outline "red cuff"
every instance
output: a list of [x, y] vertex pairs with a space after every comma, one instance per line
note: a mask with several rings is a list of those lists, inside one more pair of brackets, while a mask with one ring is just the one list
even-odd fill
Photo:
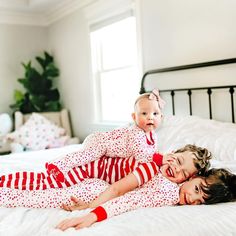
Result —
[[100, 206], [91, 211], [92, 212], [96, 214], [97, 218], [97, 222], [103, 221], [103, 220], [107, 219], [107, 214], [104, 208]]
[[153, 160], [156, 164], [157, 165], [160, 167], [161, 165], [162, 167], [163, 161], [163, 155], [159, 153], [155, 153], [153, 156]]

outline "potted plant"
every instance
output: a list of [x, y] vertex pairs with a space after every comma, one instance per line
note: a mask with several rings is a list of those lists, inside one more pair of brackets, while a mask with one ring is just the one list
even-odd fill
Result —
[[58, 89], [53, 88], [53, 81], [52, 79], [59, 76], [59, 69], [55, 66], [53, 56], [46, 52], [44, 52], [44, 57], [38, 57], [40, 56], [35, 57], [42, 69], [43, 70], [39, 71], [31, 65], [31, 60], [27, 64], [23, 63], [22, 64], [25, 70], [24, 78], [19, 78], [18, 82], [22, 84], [25, 89], [25, 92], [20, 91], [15, 89], [14, 96], [15, 103], [9, 106], [15, 111], [20, 111], [23, 113], [41, 112], [52, 111], [58, 111], [62, 108], [59, 100], [60, 96]]

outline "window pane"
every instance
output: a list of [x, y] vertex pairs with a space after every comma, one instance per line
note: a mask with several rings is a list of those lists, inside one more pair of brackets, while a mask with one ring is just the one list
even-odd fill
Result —
[[99, 41], [100, 43], [100, 50], [102, 51], [101, 66], [101, 70], [108, 70], [121, 67], [128, 66], [136, 64], [136, 60], [137, 56], [136, 54], [137, 50], [136, 37], [136, 32], [135, 17], [130, 17], [102, 28], [96, 31], [92, 32], [92, 40]]
[[131, 121], [131, 114], [133, 111], [133, 105], [136, 98], [138, 94], [139, 89], [139, 85], [137, 76], [137, 72], [133, 67], [128, 69], [118, 70], [117, 71], [107, 72], [101, 74], [101, 91], [102, 113], [102, 120], [107, 121]]
[[130, 121], [133, 110], [133, 103], [139, 92], [140, 79], [137, 74], [137, 49], [136, 28], [135, 17], [131, 16], [96, 30], [90, 33], [92, 58], [92, 64], [93, 74], [96, 90], [96, 102], [95, 100], [97, 115], [101, 122], [108, 121], [110, 122], [115, 121]]

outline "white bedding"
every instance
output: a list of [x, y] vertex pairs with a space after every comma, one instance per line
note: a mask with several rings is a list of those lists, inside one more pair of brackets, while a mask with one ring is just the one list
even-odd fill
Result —
[[[17, 208], [13, 209], [7, 208], [0, 208], [0, 236], [29, 236], [34, 235], [38, 236], [55, 235], [61, 235], [102, 236], [106, 235], [113, 236], [145, 236], [167, 236], [171, 235], [202, 236], [206, 235], [211, 236], [224, 236], [236, 235], [236, 227], [235, 223], [236, 209], [236, 202], [234, 203], [226, 203], [208, 206], [204, 205], [198, 206], [178, 206], [155, 208], [140, 209], [136, 211], [126, 213], [102, 222], [94, 224], [92, 227], [77, 231], [72, 228], [64, 232], [55, 229], [55, 225], [66, 218], [83, 214], [87, 211], [75, 212], [67, 212], [60, 209], [35, 209]], [[22, 153], [0, 156], [0, 174], [8, 174], [6, 173], [22, 170], [32, 170], [37, 171], [44, 170], [44, 163], [48, 160], [53, 159], [64, 154], [78, 149], [80, 145], [71, 145], [64, 148]], [[160, 137], [160, 142], [163, 146], [163, 151], [169, 149], [168, 145], [172, 145], [171, 149], [183, 145], [190, 140], [195, 143], [197, 143], [199, 136], [194, 134], [194, 128], [190, 131], [189, 138], [186, 132], [184, 138], [178, 137], [178, 131], [171, 127], [171, 130], [165, 134], [167, 127], [163, 125], [163, 130], [159, 129]], [[230, 154], [223, 162], [218, 155], [215, 160], [211, 164], [216, 167], [225, 167], [236, 173], [236, 162]], [[215, 139], [215, 133], [213, 133], [211, 138], [208, 131], [207, 141], [204, 146], [211, 145], [212, 149], [219, 144]], [[179, 122], [177, 128], [186, 123], [186, 119], [178, 120], [175, 122]], [[230, 153], [234, 150], [232, 146]], [[194, 117], [192, 121], [196, 122]], [[197, 137], [195, 141], [193, 137]]]
[[201, 118], [196, 116], [169, 116], [165, 117], [159, 130], [158, 131], [159, 141], [158, 139], [159, 150], [166, 152], [170, 152], [179, 148], [188, 143], [195, 144], [204, 147], [208, 148], [213, 154], [215, 159], [224, 161], [229, 160], [236, 160], [236, 124], [206, 119]]

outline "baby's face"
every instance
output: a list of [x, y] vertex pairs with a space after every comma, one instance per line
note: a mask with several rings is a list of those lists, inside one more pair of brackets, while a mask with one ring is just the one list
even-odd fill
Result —
[[133, 118], [137, 126], [144, 130], [146, 133], [154, 130], [158, 127], [161, 122], [162, 118], [162, 113], [159, 107], [158, 101], [154, 100], [151, 100], [147, 98], [143, 98], [138, 101], [135, 107], [135, 113], [133, 113]]
[[191, 152], [189, 151], [185, 151], [185, 152], [169, 154], [165, 155], [163, 159], [163, 164], [160, 169], [161, 169], [162, 175], [167, 178], [171, 181], [177, 183], [181, 183], [188, 179], [197, 173], [198, 171], [194, 164], [194, 159], [196, 159], [195, 155]]

